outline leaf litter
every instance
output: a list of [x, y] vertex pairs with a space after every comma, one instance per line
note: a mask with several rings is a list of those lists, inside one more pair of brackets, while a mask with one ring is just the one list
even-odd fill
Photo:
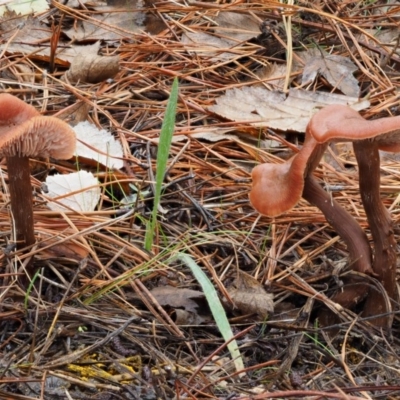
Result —
[[[75, 160], [60, 163], [38, 160], [51, 177], [87, 169], [100, 179], [101, 196], [93, 211], [49, 211], [45, 193], [40, 190], [45, 177], [31, 176], [35, 191], [35, 230], [39, 243], [28, 253], [15, 252], [11, 235], [12, 223], [7, 207], [7, 170], [2, 165], [3, 196], [1, 213], [4, 269], [2, 279], [2, 398], [48, 398], [101, 399], [181, 398], [248, 399], [325, 397], [347, 399], [399, 396], [398, 354], [399, 349], [397, 316], [390, 336], [374, 330], [361, 318], [344, 309], [338, 313], [337, 337], [331, 337], [314, 316], [324, 304], [334, 309], [329, 297], [343, 282], [336, 266], [346, 264], [347, 250], [316, 208], [302, 200], [296, 208], [272, 221], [256, 214], [249, 204], [250, 170], [260, 162], [281, 162], [292, 155], [302, 141], [305, 125], [315, 107], [340, 102], [356, 104], [367, 118], [399, 113], [398, 52], [395, 35], [381, 41], [377, 31], [395, 32], [399, 12], [395, 2], [351, 3], [299, 2], [295, 7], [273, 2], [248, 3], [152, 2], [138, 4], [73, 1], [51, 3], [50, 9], [26, 19], [11, 13], [0, 20], [2, 32], [1, 89], [19, 96], [45, 114], [63, 117], [73, 125], [86, 119], [116, 135], [124, 151], [124, 168], [112, 172], [96, 163], [83, 165]], [[221, 298], [241, 305], [227, 312], [247, 373], [236, 375], [224, 343], [206, 307], [202, 308], [205, 320], [196, 320], [199, 310], [185, 290], [203, 293], [186, 266], [169, 260], [177, 252], [187, 252], [206, 273]], [[180, 89], [175, 131], [171, 148], [160, 204], [165, 213], [159, 215], [152, 250], [144, 250], [145, 225], [151, 214], [157, 142], [173, 77], [179, 77]], [[354, 214], [363, 228], [367, 229], [366, 217], [360, 202], [354, 158], [346, 147], [333, 147], [316, 173], [339, 203]], [[76, 55], [86, 52], [101, 57], [118, 57], [119, 68], [112, 76], [94, 81], [63, 79]], [[394, 218], [398, 222], [398, 161], [386, 158], [382, 164], [381, 191]], [[290, 75], [291, 86], [288, 94], [268, 71], [269, 64], [279, 64], [278, 78], [286, 74], [286, 36], [281, 14], [291, 14], [296, 63]], [[31, 259], [40, 269], [28, 295], [15, 276]], [[237, 283], [238, 269], [251, 278], [257, 294]], [[317, 44], [324, 52], [299, 62]], [[212, 46], [209, 35], [229, 42], [220, 47]], [[197, 43], [182, 43], [182, 37], [189, 32], [196, 37]], [[168, 296], [151, 295], [159, 287], [170, 287]], [[177, 317], [176, 310], [194, 312], [194, 319]], [[130, 207], [121, 206], [121, 199], [136, 194]], [[327, 71], [343, 69], [347, 72], [328, 78]], [[267, 22], [268, 29], [256, 30], [257, 23]], [[55, 70], [46, 71], [54, 55]], [[62, 34], [57, 38], [54, 26], [61, 26]], [[301, 81], [308, 64], [308, 78]], [[344, 90], [345, 77], [352, 81]], [[125, 16], [128, 24], [119, 26]]]

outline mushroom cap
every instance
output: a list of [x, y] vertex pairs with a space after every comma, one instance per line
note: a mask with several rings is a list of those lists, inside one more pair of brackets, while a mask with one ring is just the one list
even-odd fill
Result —
[[33, 117], [41, 115], [33, 106], [28, 104], [16, 97], [7, 93], [2, 93], [0, 96], [0, 127], [9, 129], [16, 125], [18, 125]]
[[378, 143], [378, 147], [383, 150], [396, 152], [400, 150], [400, 116], [382, 118], [374, 120], [366, 120], [355, 110], [347, 106], [341, 105], [330, 105], [317, 112], [311, 119], [307, 126], [306, 132], [314, 138], [319, 143], [324, 143], [330, 141], [352, 141], [368, 139], [374, 139]]
[[293, 208], [301, 199], [304, 186], [304, 177], [310, 168], [312, 171], [318, 163], [325, 149], [325, 145], [319, 145], [312, 136], [307, 135], [305, 143], [298, 153], [290, 159], [281, 164], [275, 164], [269, 163], [261, 164], [255, 167], [252, 172], [252, 188], [249, 194], [250, 201], [255, 209], [262, 214], [271, 217], [277, 216]]
[[44, 117], [32, 106], [12, 95], [4, 93], [0, 95], [0, 157], [26, 156], [27, 157], [51, 157], [61, 159], [67, 159], [73, 156], [75, 149], [76, 138], [75, 133], [69, 125], [61, 120], [53, 117]]
[[250, 201], [253, 207], [260, 213], [269, 217], [274, 217], [288, 211], [296, 205], [300, 199], [303, 191], [304, 181], [301, 171], [298, 175], [295, 170], [294, 177], [291, 169], [293, 158], [281, 164], [264, 163], [257, 166], [252, 170], [252, 187], [249, 196]]
[[58, 159], [68, 159], [72, 157], [75, 151], [76, 141], [75, 131], [66, 123], [56, 118], [52, 117], [36, 116], [10, 129], [0, 125], [0, 157], [12, 157], [16, 156], [25, 157], [52, 157]]

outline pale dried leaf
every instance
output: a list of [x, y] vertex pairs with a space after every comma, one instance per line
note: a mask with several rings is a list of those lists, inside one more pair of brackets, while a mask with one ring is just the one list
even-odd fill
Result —
[[[386, 47], [389, 51], [393, 51], [400, 56], [400, 49], [398, 43], [398, 39], [400, 35], [400, 31], [399, 31], [398, 27], [395, 27], [391, 29], [365, 29], [366, 32], [373, 36], [378, 42], [376, 43], [371, 41], [370, 44], [375, 47], [382, 48], [382, 46]], [[372, 52], [371, 50], [365, 49], [365, 53], [370, 57], [376, 57], [376, 53]], [[365, 34], [360, 34], [355, 36], [357, 40], [365, 40]], [[382, 60], [385, 62], [385, 59]]]
[[117, 140], [114, 137], [110, 132], [104, 129], [99, 130], [96, 126], [87, 121], [83, 121], [73, 127], [77, 138], [76, 155], [90, 159], [92, 159], [108, 168], [119, 169], [123, 168], [123, 151], [121, 143]]
[[236, 309], [237, 309], [244, 314], [257, 314], [261, 319], [265, 319], [274, 310], [273, 295], [266, 292], [262, 285], [254, 278], [250, 275], [244, 272], [239, 270], [237, 278], [233, 282], [231, 286], [227, 289]]
[[204, 140], [212, 143], [215, 142], [226, 140], [234, 141], [240, 143], [251, 143], [255, 145], [260, 148], [265, 149], [277, 148], [282, 147], [282, 142], [272, 139], [261, 139], [258, 137], [253, 137], [247, 134], [242, 134], [238, 133], [238, 135], [225, 133], [226, 132], [230, 132], [235, 130], [231, 128], [226, 129], [208, 130], [202, 132], [198, 132], [186, 135], [177, 135], [173, 136], [172, 142], [179, 142], [194, 138], [200, 140]]
[[288, 67], [284, 64], [271, 63], [270, 65], [264, 67], [258, 71], [256, 71], [256, 75], [264, 82], [269, 85], [275, 90], [283, 90], [284, 88], [286, 71]]
[[[207, 130], [186, 135], [174, 135], [172, 139], [173, 143], [184, 141], [188, 139], [200, 139], [205, 140], [211, 142], [216, 142], [224, 140], [230, 140], [235, 141], [239, 138], [235, 135], [225, 133], [224, 134], [225, 130], [221, 129], [222, 130], [215, 131], [211, 130]], [[227, 131], [232, 131], [232, 129], [228, 129]], [[156, 139], [155, 142], [159, 142]]]
[[220, 12], [214, 21], [219, 25], [213, 30], [222, 36], [231, 38], [240, 41], [246, 41], [255, 37], [260, 34], [259, 23], [258, 19], [250, 14], [239, 13], [233, 12]]
[[399, 37], [400, 33], [398, 27], [396, 27], [392, 29], [385, 29], [375, 30], [374, 35], [375, 38], [379, 39], [379, 40], [383, 45], [388, 47], [392, 50], [393, 48], [399, 55], [400, 51], [397, 41]]
[[[31, 54], [30, 57], [46, 61], [48, 61], [50, 56], [50, 46], [47, 45], [52, 35], [51, 29], [44, 24], [41, 23], [39, 19], [31, 16], [27, 18], [18, 17], [15, 13], [8, 13], [6, 17], [0, 18], [0, 29], [2, 32], [2, 37], [4, 44], [0, 45], [0, 50], [6, 49], [9, 54]], [[58, 46], [56, 53], [56, 63], [66, 66], [68, 66], [78, 54], [98, 54], [100, 47], [100, 41], [90, 45]], [[39, 45], [43, 42], [43, 46]]]
[[[64, 62], [72, 63], [77, 56], [87, 54], [95, 54], [97, 55], [100, 49], [100, 44], [101, 46], [100, 40], [90, 45], [81, 45], [67, 46], [64, 48], [57, 49], [56, 56], [57, 60], [60, 60]], [[45, 55], [49, 54], [50, 50], [43, 52]]]
[[288, 97], [283, 92], [274, 91], [270, 91], [262, 87], [256, 86], [254, 87], [247, 87], [230, 89], [222, 96], [216, 99], [216, 104], [207, 108], [211, 111], [233, 121], [244, 121], [258, 127], [267, 127], [284, 131], [288, 130], [300, 132], [305, 132], [306, 127], [311, 117], [319, 108], [332, 104], [339, 104], [348, 105], [358, 111], [368, 107], [370, 103], [365, 100], [360, 102], [358, 98], [323, 92], [312, 92], [300, 89], [290, 89]]
[[8, 11], [13, 11], [18, 14], [23, 15], [27, 15], [33, 13], [37, 13], [45, 11], [49, 9], [49, 3], [45, 0], [2, 0], [0, 8], [0, 16], [4, 15]]
[[218, 37], [202, 32], [188, 32], [182, 34], [181, 41], [185, 45], [184, 48], [189, 52], [195, 53], [200, 56], [209, 58], [214, 61], [226, 61], [237, 57], [237, 54], [228, 50], [235, 46], [236, 42], [231, 40]]
[[80, 172], [70, 174], [49, 176], [46, 179], [46, 187], [47, 191], [46, 196], [57, 201], [49, 201], [48, 204], [49, 208], [55, 211], [65, 211], [72, 210], [82, 212], [94, 211], [100, 199], [101, 190], [100, 192], [99, 182], [92, 173], [85, 171], [78, 171]]
[[352, 74], [359, 68], [348, 58], [337, 55], [330, 55], [323, 50], [318, 48], [312, 48], [305, 51], [297, 53], [305, 62], [305, 64], [302, 76], [302, 86], [313, 82], [318, 74], [322, 74], [333, 87], [338, 89], [346, 95], [356, 97], [359, 95], [359, 85], [357, 80]]
[[[50, 39], [51, 34], [51, 30], [39, 21], [39, 19], [32, 16], [24, 17], [19, 16], [14, 12], [9, 12], [0, 19], [0, 29], [2, 32], [2, 39], [7, 46], [7, 52], [13, 53], [14, 52], [19, 52], [24, 53], [31, 52], [41, 51], [40, 43]], [[0, 47], [2, 50], [4, 47], [4, 43]], [[43, 46], [43, 48], [50, 46]]]
[[101, 56], [96, 54], [84, 53], [76, 56], [72, 62], [69, 69], [66, 73], [66, 77], [68, 81], [74, 83], [80, 81], [90, 83], [98, 83], [110, 78], [112, 78], [119, 72], [119, 56]]
[[134, 34], [139, 32], [145, 29], [145, 13], [137, 10], [143, 8], [143, 1], [135, 1], [130, 4], [126, 4], [122, 7], [115, 5], [99, 6], [95, 7], [96, 14], [92, 15], [90, 19], [86, 20], [80, 20], [72, 28], [63, 32], [72, 39], [78, 41], [89, 40], [119, 40], [125, 37], [131, 38]]
[[181, 308], [189, 312], [197, 312], [201, 304], [205, 299], [204, 293], [200, 292], [200, 291], [183, 288], [178, 288], [171, 286], [160, 286], [154, 288], [150, 291], [153, 296], [157, 299], [158, 303], [162, 306], [168, 306], [174, 308]]

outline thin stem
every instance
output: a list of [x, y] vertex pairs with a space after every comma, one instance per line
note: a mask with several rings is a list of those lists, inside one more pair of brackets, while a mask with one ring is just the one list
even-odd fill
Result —
[[343, 208], [325, 191], [321, 187], [313, 176], [310, 173], [305, 179], [305, 183], [303, 193], [303, 198], [320, 209], [328, 222], [340, 236], [347, 246], [349, 253], [350, 260], [353, 270], [368, 274], [372, 274], [371, 259], [371, 251], [366, 234], [354, 218]]
[[[374, 255], [373, 268], [374, 272], [386, 291], [390, 299], [394, 299], [396, 288], [396, 266], [397, 262], [396, 249], [396, 243], [393, 230], [393, 222], [388, 211], [385, 207], [380, 196], [380, 160], [378, 146], [373, 140], [354, 141], [353, 145], [359, 169], [359, 182], [362, 202], [366, 213], [374, 244]], [[370, 315], [376, 315], [381, 314], [387, 311], [384, 302], [371, 298], [378, 296], [383, 297], [379, 294], [375, 290], [368, 299], [365, 311]], [[383, 325], [387, 317], [381, 318]]]
[[32, 189], [30, 179], [29, 157], [7, 157], [7, 166], [11, 207], [13, 217], [15, 226], [15, 234], [17, 242], [17, 250], [35, 244], [32, 194]]

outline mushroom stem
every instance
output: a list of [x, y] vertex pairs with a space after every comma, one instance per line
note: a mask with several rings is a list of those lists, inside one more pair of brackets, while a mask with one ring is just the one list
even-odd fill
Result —
[[[317, 167], [329, 143], [324, 143], [316, 145], [308, 160], [308, 164], [304, 180], [304, 187], [302, 197], [315, 206], [323, 213], [326, 219], [343, 240], [348, 248], [350, 260], [353, 270], [369, 274], [373, 272], [371, 264], [372, 259], [370, 246], [366, 235], [355, 219], [330, 196], [319, 184], [313, 176], [313, 172]], [[309, 134], [306, 138], [306, 142], [313, 142]]]
[[[372, 140], [355, 141], [353, 145], [359, 169], [359, 182], [361, 197], [370, 228], [374, 244], [374, 255], [373, 268], [374, 272], [388, 294], [389, 298], [393, 299], [395, 295], [396, 285], [396, 266], [397, 262], [396, 249], [396, 243], [393, 230], [393, 222], [388, 211], [381, 200], [380, 193], [380, 161], [378, 145]], [[368, 299], [371, 307], [366, 306], [366, 312], [372, 315], [377, 315], [385, 312], [383, 305], [380, 308], [378, 302], [372, 292]]]
[[306, 177], [303, 193], [303, 198], [321, 210], [328, 222], [340, 236], [347, 246], [348, 251], [353, 270], [368, 274], [372, 274], [371, 259], [371, 251], [366, 234], [354, 218], [343, 208], [325, 191], [321, 187], [313, 176], [309, 173]]
[[16, 156], [12, 157], [6, 157], [9, 185], [11, 208], [15, 226], [15, 234], [17, 242], [17, 250], [34, 244], [35, 242], [33, 215], [32, 189], [31, 185], [30, 176], [29, 158]]

